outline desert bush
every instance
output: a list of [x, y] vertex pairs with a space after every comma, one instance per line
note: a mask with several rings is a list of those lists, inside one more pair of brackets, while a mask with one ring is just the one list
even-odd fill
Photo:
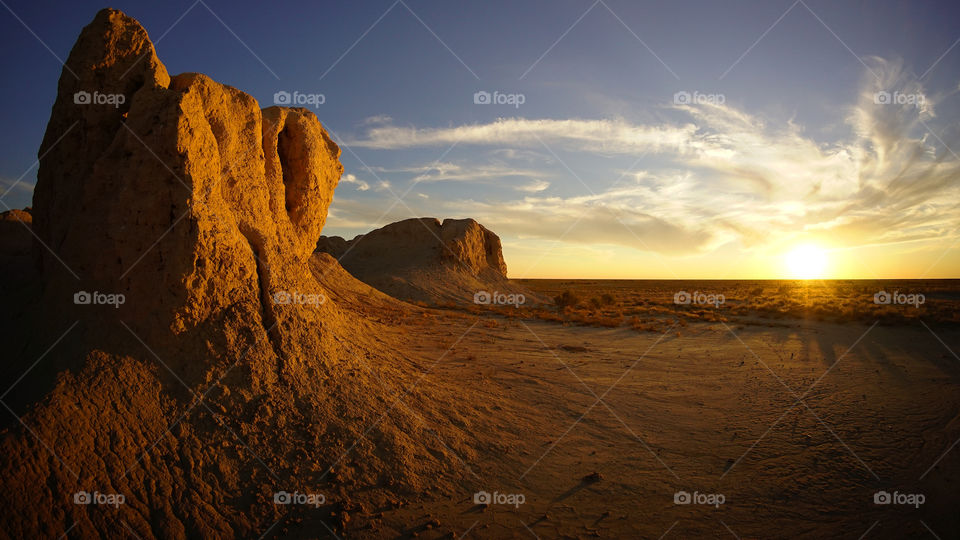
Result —
[[580, 303], [580, 299], [570, 290], [566, 290], [554, 297], [554, 303], [560, 311], [565, 311], [566, 308], [575, 306]]

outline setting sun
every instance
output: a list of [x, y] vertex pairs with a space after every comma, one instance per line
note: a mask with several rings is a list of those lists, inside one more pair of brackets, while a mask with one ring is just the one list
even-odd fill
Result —
[[786, 268], [791, 277], [798, 279], [809, 279], [822, 278], [827, 264], [827, 256], [825, 251], [817, 246], [809, 245], [803, 245], [795, 248], [785, 255]]

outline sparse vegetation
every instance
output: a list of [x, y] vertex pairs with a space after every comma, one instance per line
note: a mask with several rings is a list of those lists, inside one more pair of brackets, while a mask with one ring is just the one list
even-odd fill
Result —
[[578, 305], [580, 301], [579, 297], [569, 290], [566, 290], [554, 297], [554, 302], [560, 312], [564, 312], [568, 308]]

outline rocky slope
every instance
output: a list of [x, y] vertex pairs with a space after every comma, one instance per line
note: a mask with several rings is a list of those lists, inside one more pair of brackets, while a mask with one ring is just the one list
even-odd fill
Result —
[[442, 222], [435, 218], [413, 218], [390, 224], [348, 241], [340, 237], [320, 237], [316, 251], [332, 255], [355, 277], [383, 292], [400, 299], [433, 303], [453, 302], [458, 304], [481, 302], [494, 293], [509, 294], [526, 294], [523, 300], [534, 299], [531, 294], [508, 280], [499, 237], [473, 219], [446, 219]]
[[[16, 255], [29, 294], [5, 297], [2, 337], [10, 353], [1, 370], [6, 389], [1, 401], [11, 412], [0, 440], [0, 502], [4, 507], [0, 537], [113, 537], [133, 532], [138, 538], [257, 537], [282, 518], [284, 530], [300, 522], [300, 535], [317, 536], [321, 526], [343, 531], [362, 485], [365, 500], [377, 502], [452, 481], [450, 449], [405, 408], [388, 407], [420, 371], [416, 362], [382, 343], [390, 322], [411, 309], [356, 282], [332, 261], [311, 258], [342, 168], [337, 147], [311, 112], [299, 108], [261, 107], [253, 97], [196, 73], [169, 76], [140, 23], [120, 12], [106, 9], [84, 28], [66, 62], [43, 143], [33, 208], [34, 257]], [[304, 518], [302, 506], [274, 504], [275, 492], [325, 493], [326, 506]], [[83, 493], [123, 495], [121, 505], [77, 504]], [[459, 449], [464, 438], [458, 428], [440, 427], [446, 441]], [[361, 294], [378, 307], [378, 318], [357, 311]], [[418, 399], [430, 403], [439, 390], [421, 391]], [[30, 231], [13, 216], [3, 222]]]

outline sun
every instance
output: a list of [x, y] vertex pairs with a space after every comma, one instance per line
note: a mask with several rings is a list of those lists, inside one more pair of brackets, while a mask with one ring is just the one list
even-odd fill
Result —
[[827, 264], [827, 254], [825, 250], [813, 245], [802, 245], [795, 248], [785, 255], [785, 260], [786, 268], [792, 278], [799, 279], [814, 279], [823, 277]]

